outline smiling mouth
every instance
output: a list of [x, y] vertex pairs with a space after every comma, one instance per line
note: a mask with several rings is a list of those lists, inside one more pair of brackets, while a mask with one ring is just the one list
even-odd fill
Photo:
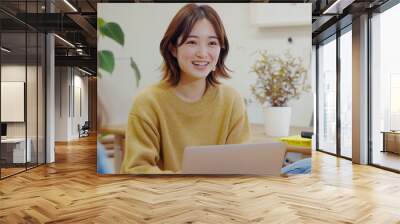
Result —
[[207, 62], [194, 61], [191, 63], [195, 66], [200, 67], [205, 67], [209, 65], [211, 63]]

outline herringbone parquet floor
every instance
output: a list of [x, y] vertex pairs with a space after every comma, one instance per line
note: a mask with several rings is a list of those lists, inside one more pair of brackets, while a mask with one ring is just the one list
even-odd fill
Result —
[[352, 165], [350, 161], [336, 158], [332, 156], [317, 152], [313, 154], [313, 174], [294, 176], [288, 178], [244, 176], [189, 176], [184, 177], [174, 176], [97, 176], [96, 171], [96, 147], [94, 138], [90, 137], [83, 140], [65, 145], [58, 145], [56, 152], [56, 163], [40, 167], [7, 179], [0, 181], [0, 223], [214, 223], [366, 223], [400, 223], [400, 175], [367, 166]]

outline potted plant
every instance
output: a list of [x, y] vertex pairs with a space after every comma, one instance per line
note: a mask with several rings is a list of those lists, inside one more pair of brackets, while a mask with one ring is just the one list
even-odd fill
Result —
[[257, 77], [255, 85], [251, 85], [251, 91], [255, 97], [256, 100], [264, 107], [265, 117], [265, 131], [268, 136], [288, 136], [289, 132], [291, 116], [291, 109], [288, 105], [288, 102], [292, 99], [298, 99], [302, 92], [306, 92], [310, 89], [310, 85], [307, 82], [307, 69], [303, 66], [303, 62], [301, 58], [292, 56], [289, 51], [282, 57], [269, 54], [264, 50], [259, 52], [259, 57], [251, 68], [251, 72], [255, 73]]

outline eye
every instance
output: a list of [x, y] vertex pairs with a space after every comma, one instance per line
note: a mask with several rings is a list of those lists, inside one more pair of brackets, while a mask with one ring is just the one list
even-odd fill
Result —
[[197, 43], [193, 40], [188, 40], [187, 42], [186, 40], [186, 44], [193, 45]]
[[208, 43], [210, 44], [208, 45], [217, 46], [220, 44], [216, 41], [212, 41]]

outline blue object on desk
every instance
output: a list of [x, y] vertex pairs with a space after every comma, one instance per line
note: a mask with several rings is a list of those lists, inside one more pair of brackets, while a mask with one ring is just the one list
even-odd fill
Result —
[[287, 175], [294, 174], [307, 174], [311, 173], [311, 158], [306, 158], [297, 161], [282, 168], [281, 171], [282, 174], [289, 174]]
[[97, 173], [100, 174], [109, 174], [113, 173], [113, 170], [111, 166], [107, 161], [107, 157], [106, 150], [103, 144], [97, 142]]

